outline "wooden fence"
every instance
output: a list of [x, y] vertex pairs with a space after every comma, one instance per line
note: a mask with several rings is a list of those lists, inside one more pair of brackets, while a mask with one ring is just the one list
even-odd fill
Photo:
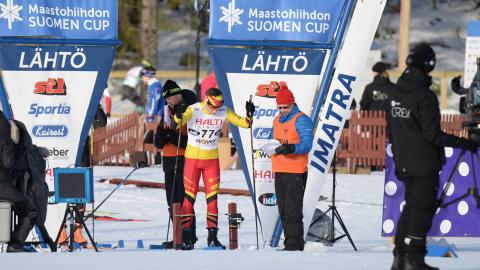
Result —
[[[343, 130], [337, 150], [337, 158], [339, 166], [346, 166], [348, 172], [355, 173], [359, 166], [366, 167], [376, 166], [379, 170], [385, 167], [386, 120], [384, 112], [375, 111], [353, 111], [349, 122], [349, 126]], [[92, 158], [95, 165], [130, 165], [134, 153], [139, 151], [148, 153], [149, 163], [153, 165], [153, 157], [158, 151], [152, 143], [144, 143], [144, 135], [145, 131], [150, 130], [155, 135], [157, 122], [144, 124], [143, 115], [133, 113], [109, 125], [105, 128], [97, 129], [93, 135], [93, 144], [94, 154]], [[441, 129], [448, 133], [463, 137], [467, 137], [467, 132], [462, 126], [462, 122], [465, 121], [465, 116], [444, 114], [441, 118]], [[224, 137], [227, 137], [228, 131], [228, 125], [225, 125], [222, 133]], [[219, 151], [228, 151], [228, 153], [220, 153], [229, 156], [230, 147], [224, 147]]]
[[[369, 167], [375, 166], [379, 169], [385, 168], [385, 146], [387, 138], [385, 113], [378, 111], [353, 111], [349, 122], [349, 126], [343, 130], [337, 150], [337, 158], [340, 165], [346, 166], [349, 173], [355, 173], [358, 166]], [[465, 121], [465, 116], [461, 115], [443, 114], [441, 117], [441, 127], [444, 132], [463, 137], [467, 137], [467, 131], [462, 126], [462, 122]]]

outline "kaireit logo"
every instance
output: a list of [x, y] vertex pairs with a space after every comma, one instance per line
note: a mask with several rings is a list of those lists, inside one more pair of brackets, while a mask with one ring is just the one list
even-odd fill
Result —
[[66, 137], [68, 134], [68, 128], [64, 125], [35, 125], [32, 129], [32, 135], [36, 137], [43, 137], [41, 138], [50, 137]]
[[6, 4], [0, 3], [0, 13], [1, 11], [0, 18], [5, 18], [8, 22], [8, 29], [12, 30], [12, 25], [16, 20], [19, 21], [23, 21], [23, 20], [20, 16], [20, 12], [23, 8], [23, 6], [17, 5], [14, 4], [13, 0], [6, 0]]
[[223, 15], [219, 20], [219, 22], [226, 22], [228, 26], [228, 32], [231, 33], [232, 26], [236, 24], [240, 25], [243, 24], [240, 20], [240, 16], [244, 11], [243, 9], [239, 9], [235, 7], [235, 0], [230, 0], [232, 1], [228, 4], [228, 8], [226, 7], [220, 7], [222, 11], [222, 15]]

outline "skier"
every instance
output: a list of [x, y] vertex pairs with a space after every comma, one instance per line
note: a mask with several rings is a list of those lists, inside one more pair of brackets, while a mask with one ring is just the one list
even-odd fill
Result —
[[[154, 144], [156, 148], [163, 150], [163, 168], [165, 175], [165, 181], [167, 202], [169, 209], [170, 219], [172, 219], [171, 203], [183, 203], [184, 197], [184, 185], [183, 181], [184, 159], [184, 154], [188, 139], [186, 126], [182, 127], [179, 139], [179, 131], [175, 129], [170, 129], [170, 123], [175, 113], [175, 109], [181, 104], [183, 109], [196, 102], [196, 96], [194, 92], [179, 87], [177, 83], [171, 80], [167, 80], [163, 87], [163, 95], [168, 106], [165, 106], [164, 113], [157, 127]], [[195, 230], [195, 221], [193, 221], [192, 228], [192, 241], [194, 244], [197, 240]], [[173, 241], [163, 243], [164, 248], [173, 248]]]
[[[191, 238], [191, 228], [193, 217], [193, 207], [198, 189], [200, 175], [203, 175], [207, 205], [207, 213], [208, 247], [215, 247], [226, 248], [218, 240], [217, 236], [218, 228], [218, 216], [217, 195], [220, 183], [220, 178], [219, 157], [217, 145], [222, 127], [226, 121], [238, 127], [249, 128], [251, 124], [251, 119], [241, 117], [234, 113], [229, 107], [225, 106], [221, 91], [216, 88], [209, 88], [206, 93], [206, 97], [204, 101], [196, 103], [190, 106], [183, 112], [183, 108], [178, 108], [172, 122], [174, 128], [178, 125], [187, 125], [188, 135], [188, 142], [185, 153], [184, 180], [185, 197], [182, 206], [181, 214], [183, 218], [182, 223], [182, 249], [187, 250], [193, 249], [194, 245]], [[255, 107], [251, 101], [247, 101], [246, 106], [247, 115], [253, 115]]]

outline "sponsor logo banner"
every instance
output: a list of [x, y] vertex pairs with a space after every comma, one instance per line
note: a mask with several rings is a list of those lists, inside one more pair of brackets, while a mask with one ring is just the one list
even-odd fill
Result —
[[[252, 134], [253, 138], [253, 149], [250, 148], [250, 134], [248, 129], [239, 129], [232, 126], [232, 133], [238, 148], [240, 157], [247, 166], [243, 168], [248, 187], [253, 195], [252, 168], [252, 150], [255, 164], [255, 179], [258, 202], [260, 194], [275, 194], [274, 175], [271, 169], [271, 157], [258, 149], [268, 140], [273, 138], [273, 122], [279, 111], [276, 107], [276, 93], [281, 85], [286, 85], [294, 94], [297, 104], [302, 111], [309, 115], [313, 103], [315, 92], [320, 86], [320, 76], [325, 57], [325, 50], [259, 49], [213, 47], [208, 50], [212, 60], [217, 80], [227, 104], [239, 115], [245, 115], [245, 103], [251, 95], [256, 108], [253, 118]], [[275, 207], [271, 207], [270, 203], [257, 205], [262, 226], [264, 241], [270, 241], [278, 216], [278, 211]]]
[[83, 0], [69, 1], [47, 0], [0, 0], [0, 36], [48, 36], [61, 37], [65, 39], [116, 39], [117, 35], [118, 5], [118, 1], [99, 1]]
[[306, 235], [314, 213], [323, 184], [327, 178], [327, 174], [345, 122], [350, 113], [350, 106], [356, 91], [361, 91], [358, 82], [359, 75], [362, 74], [372, 42], [386, 2], [382, 0], [372, 0], [370, 1], [357, 1], [343, 45], [336, 62], [336, 66], [325, 102], [314, 137], [312, 149], [309, 154], [308, 180], [307, 180], [303, 204], [304, 206], [303, 211], [304, 237]]
[[31, 135], [35, 137], [49, 138], [54, 137], [66, 137], [68, 134], [68, 128], [64, 125], [37, 125], [33, 126]]
[[[114, 57], [115, 48], [104, 46], [29, 46], [0, 45], [0, 63], [1, 77], [0, 97], [6, 115], [13, 115], [15, 119], [24, 123], [32, 138], [33, 143], [39, 146], [46, 147], [50, 152], [47, 164], [47, 172], [56, 167], [80, 166], [80, 159], [92, 121], [103, 93]], [[49, 207], [46, 226], [51, 235], [58, 230], [63, 213], [58, 213], [58, 207]], [[46, 178], [50, 191], [54, 192], [54, 183], [53, 174], [47, 173]]]
[[210, 24], [210, 37], [216, 39], [245, 40], [281, 40], [300, 41], [327, 42], [331, 41], [337, 27], [345, 0], [305, 0], [301, 1], [281, 0], [266, 0], [262, 1], [240, 0], [212, 0], [210, 6], [210, 22], [216, 22]]
[[261, 194], [258, 198], [258, 202], [265, 206], [275, 206], [277, 205], [277, 201], [276, 194], [272, 193], [264, 193], [266, 194]]

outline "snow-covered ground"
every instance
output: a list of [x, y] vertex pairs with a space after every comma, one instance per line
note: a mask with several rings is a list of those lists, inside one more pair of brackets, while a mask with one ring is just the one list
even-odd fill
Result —
[[[116, 191], [99, 210], [100, 214], [123, 218], [147, 219], [139, 222], [95, 221], [95, 237], [98, 242], [115, 244], [121, 239], [125, 241], [125, 249], [104, 250], [100, 254], [88, 249], [72, 253], [0, 254], [0, 269], [13, 269], [17, 270], [38, 268], [101, 269], [129, 270], [134, 269], [255, 269], [307, 269], [311, 268], [324, 269], [365, 269], [372, 270], [389, 269], [392, 260], [391, 249], [391, 240], [380, 237], [383, 196], [383, 172], [368, 175], [355, 175], [341, 174], [337, 176], [337, 207], [358, 249], [354, 251], [346, 238], [330, 247], [317, 243], [307, 243], [305, 252], [283, 252], [262, 244], [260, 250], [256, 251], [255, 224], [254, 213], [251, 200], [244, 196], [219, 195], [219, 241], [228, 245], [227, 205], [231, 202], [237, 203], [239, 211], [246, 219], [241, 225], [239, 232], [239, 250], [231, 251], [207, 251], [202, 249], [206, 244], [206, 206], [203, 193], [199, 193], [195, 207], [197, 215], [197, 233], [199, 237], [195, 250], [187, 251], [136, 249], [137, 240], [142, 239], [147, 249], [149, 244], [158, 244], [165, 241], [168, 215], [164, 190], [123, 186]], [[480, 269], [480, 243], [478, 239], [466, 238], [447, 239], [456, 246], [459, 258], [427, 258], [427, 262], [445, 269]], [[221, 171], [222, 187], [246, 189], [243, 173], [239, 170]], [[131, 168], [121, 167], [94, 167], [95, 180], [106, 178], [124, 178]], [[159, 167], [139, 169], [129, 179], [145, 180], [159, 182], [163, 182], [163, 170]], [[95, 182], [95, 196], [98, 204], [115, 188], [113, 184]], [[324, 187], [323, 196], [331, 197], [331, 175]], [[318, 203], [319, 209], [327, 209], [329, 200]], [[91, 230], [93, 224], [88, 223]]]

